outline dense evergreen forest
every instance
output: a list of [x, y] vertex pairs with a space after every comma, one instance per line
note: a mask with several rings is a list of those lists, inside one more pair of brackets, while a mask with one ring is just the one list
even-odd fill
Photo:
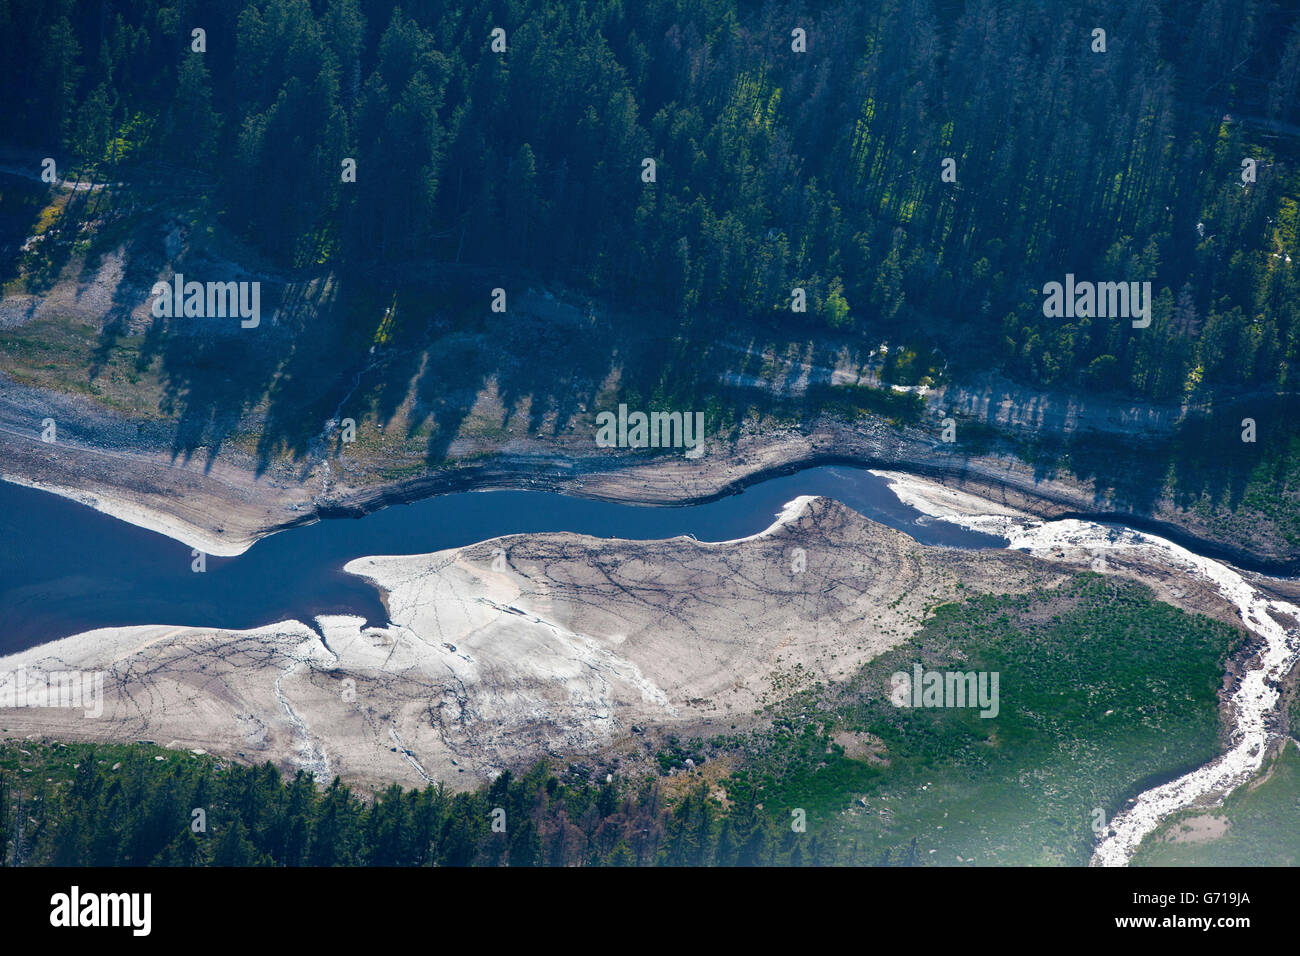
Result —
[[798, 850], [792, 833], [758, 810], [752, 789], [736, 794], [736, 802], [724, 812], [702, 784], [668, 806], [653, 778], [634, 790], [618, 783], [595, 783], [568, 773], [558, 776], [542, 763], [518, 778], [506, 771], [489, 788], [455, 795], [438, 785], [411, 791], [395, 785], [363, 801], [337, 779], [322, 791], [308, 773], [284, 780], [271, 764], [249, 767], [137, 746], [104, 748], [31, 745], [43, 750], [42, 773], [76, 755], [74, 776], [59, 787], [25, 781], [17, 794], [0, 771], [0, 865], [179, 866], [389, 866], [751, 865], [804, 860], [824, 864], [874, 861], [850, 858], [847, 851], [814, 836]]
[[[1296, 159], [1300, 117], [1300, 13], [1292, 0], [887, 0], [751, 4], [728, 0], [434, 0], [396, 5], [390, 0], [0, 0], [0, 88], [7, 143], [123, 181], [146, 171], [214, 190], [225, 222], [284, 268], [393, 273], [421, 262], [458, 263], [563, 280], [616, 304], [643, 306], [672, 335], [696, 316], [777, 317], [794, 333], [836, 330], [928, 340], [969, 368], [999, 366], [1022, 381], [1125, 391], [1164, 401], [1223, 387], [1288, 387], [1300, 350]], [[1151, 281], [1156, 301], [1150, 329], [1111, 319], [1045, 319], [1040, 289], [1069, 272], [1094, 281]], [[794, 286], [808, 290], [807, 313], [789, 311]], [[1257, 160], [1256, 181], [1243, 183], [1244, 158]], [[356, 160], [356, 182], [342, 181], [345, 158]], [[955, 159], [955, 183], [941, 177], [944, 159]], [[644, 158], [656, 160], [654, 182], [643, 181]]]

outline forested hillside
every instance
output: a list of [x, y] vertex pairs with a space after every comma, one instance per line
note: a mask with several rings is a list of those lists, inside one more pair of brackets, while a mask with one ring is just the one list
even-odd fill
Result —
[[[1221, 386], [1288, 386], [1300, 351], [1296, 154], [1300, 99], [1300, 14], [1291, 0], [887, 0], [753, 4], [727, 0], [463, 0], [396, 5], [388, 0], [94, 0], [0, 0], [0, 88], [6, 143], [121, 181], [144, 169], [212, 185], [229, 226], [286, 267], [359, 272], [436, 261], [553, 277], [620, 305], [643, 307], [670, 333], [698, 313], [747, 318], [778, 315], [791, 331], [836, 329], [930, 341], [968, 368], [999, 366], [1026, 382], [1130, 391], [1162, 401]], [[1069, 272], [1093, 281], [1152, 281], [1156, 302], [1149, 329], [1110, 319], [1045, 319], [1040, 289]], [[807, 313], [789, 311], [794, 286], [808, 290]], [[1256, 182], [1243, 183], [1244, 158], [1257, 160]], [[944, 159], [955, 159], [955, 183], [940, 177]], [[342, 181], [346, 158], [356, 160], [356, 182]], [[654, 182], [643, 181], [644, 158], [656, 160]]]

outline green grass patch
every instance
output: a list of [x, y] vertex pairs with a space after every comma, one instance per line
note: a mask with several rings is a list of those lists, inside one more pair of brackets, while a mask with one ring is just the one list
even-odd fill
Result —
[[[773, 728], [746, 745], [746, 762], [733, 781], [754, 788], [757, 799], [780, 819], [799, 807], [808, 814], [809, 830], [832, 844], [846, 863], [1085, 864], [1092, 850], [1094, 809], [1111, 816], [1132, 794], [1210, 760], [1219, 750], [1218, 688], [1238, 630], [1158, 602], [1140, 585], [1083, 573], [1058, 590], [1041, 590], [1023, 597], [983, 596], [939, 607], [916, 638], [875, 660], [846, 684], [804, 691], [775, 707]], [[927, 670], [1000, 673], [998, 716], [983, 719], [975, 708], [898, 708], [889, 701], [890, 675], [920, 662]], [[834, 739], [845, 734], [870, 736], [884, 744], [876, 760], [849, 756]]]

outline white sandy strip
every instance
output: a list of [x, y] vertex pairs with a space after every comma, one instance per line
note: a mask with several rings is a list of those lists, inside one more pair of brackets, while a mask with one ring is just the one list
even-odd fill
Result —
[[4, 474], [3, 481], [59, 495], [134, 525], [163, 535], [212, 556], [226, 557], [239, 555], [256, 543], [256, 539], [233, 541], [219, 537], [163, 511], [146, 508], [135, 503], [98, 492], [91, 492], [32, 481], [16, 475]]
[[1300, 606], [1265, 597], [1229, 566], [1195, 554], [1164, 539], [1152, 535], [1071, 519], [1046, 522], [1019, 514], [991, 514], [985, 501], [983, 514], [960, 513], [967, 496], [911, 476], [879, 471], [902, 502], [924, 513], [973, 529], [1008, 537], [1011, 547], [1051, 560], [1053, 550], [1078, 550], [1095, 557], [1122, 550], [1138, 562], [1163, 565], [1210, 581], [1238, 609], [1245, 627], [1266, 641], [1257, 667], [1247, 671], [1232, 699], [1235, 724], [1230, 735], [1231, 750], [1210, 763], [1175, 780], [1141, 794], [1131, 806], [1111, 820], [1109, 834], [1095, 850], [1092, 865], [1126, 865], [1142, 841], [1165, 817], [1198, 801], [1215, 803], [1260, 772], [1268, 743], [1278, 735], [1269, 732], [1265, 722], [1280, 700], [1276, 685], [1300, 659], [1300, 629], [1287, 630], [1273, 617], [1274, 613], [1300, 618]]
[[[364, 557], [346, 563], [344, 571], [369, 579], [386, 593], [391, 625], [386, 628], [369, 628], [369, 633], [388, 633], [430, 672], [453, 673], [461, 687], [486, 687], [502, 673], [515, 673], [511, 693], [529, 683], [562, 686], [571, 706], [606, 724], [612, 705], [610, 694], [611, 681], [635, 691], [644, 703], [673, 717], [679, 716], [667, 693], [643, 674], [637, 664], [616, 652], [617, 641], [601, 640], [519, 609], [520, 588], [514, 573], [486, 571], [459, 557], [459, 550], [422, 555]], [[356, 657], [359, 642], [327, 628], [331, 644], [347, 662]], [[493, 692], [494, 704], [503, 704], [509, 693], [500, 687]], [[459, 653], [444, 654], [445, 641], [459, 648]], [[321, 617], [322, 626], [340, 619]], [[536, 701], [529, 700], [527, 707], [535, 709]], [[395, 667], [386, 659], [382, 667]]]
[[321, 643], [319, 636], [308, 626], [297, 620], [287, 620], [244, 630], [226, 630], [185, 625], [130, 625], [106, 627], [83, 632], [38, 645], [0, 657], [0, 671], [29, 667], [38, 669], [55, 664], [107, 667], [118, 661], [138, 653], [153, 644], [164, 643], [193, 634], [225, 634], [234, 637], [301, 637], [301, 642], [285, 654], [298, 663], [312, 663], [326, 667], [334, 666], [338, 661]]
[[803, 515], [807, 508], [818, 496], [798, 496], [784, 505], [781, 511], [776, 515], [772, 524], [765, 529], [752, 535], [730, 541], [718, 542], [718, 544], [728, 544], [765, 538], [772, 535], [785, 525], [797, 520]]

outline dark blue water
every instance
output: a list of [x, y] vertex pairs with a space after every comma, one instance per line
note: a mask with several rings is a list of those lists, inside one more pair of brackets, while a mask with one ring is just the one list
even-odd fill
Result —
[[929, 520], [899, 502], [882, 480], [863, 470], [837, 466], [817, 468], [753, 485], [742, 493], [704, 504], [681, 507], [656, 507], [609, 503], [538, 491], [464, 492], [393, 506], [359, 518], [330, 519], [271, 535], [237, 557], [206, 557], [206, 573], [191, 571], [192, 549], [165, 536], [142, 529], [56, 495], [0, 481], [0, 653], [8, 653], [93, 628], [133, 624], [193, 625], [245, 629], [292, 618], [308, 623], [319, 613], [350, 613], [380, 624], [387, 618], [374, 586], [341, 570], [348, 561], [361, 556], [428, 553], [509, 534], [566, 531], [598, 536], [646, 540], [691, 534], [700, 540], [720, 541], [749, 536], [767, 527], [786, 502], [800, 495], [830, 496], [876, 521], [904, 531], [922, 543], [968, 548], [1003, 547], [1005, 540]]

